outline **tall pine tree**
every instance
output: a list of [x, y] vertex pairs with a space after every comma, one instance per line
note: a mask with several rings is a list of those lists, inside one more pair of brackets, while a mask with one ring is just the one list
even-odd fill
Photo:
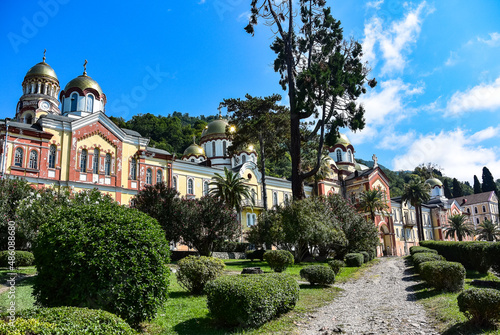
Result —
[[448, 182], [448, 179], [444, 179], [444, 193], [445, 197], [449, 199], [453, 198]]
[[453, 178], [453, 186], [452, 184], [453, 192], [453, 198], [461, 197], [463, 196], [463, 192], [462, 188], [460, 184], [456, 178]]
[[473, 184], [474, 194], [476, 194], [481, 193], [482, 191], [481, 185], [476, 175], [474, 175], [474, 186]]
[[494, 192], [497, 193], [497, 189], [496, 184], [493, 177], [491, 173], [487, 167], [483, 167], [482, 174], [482, 192], [496, 191]]

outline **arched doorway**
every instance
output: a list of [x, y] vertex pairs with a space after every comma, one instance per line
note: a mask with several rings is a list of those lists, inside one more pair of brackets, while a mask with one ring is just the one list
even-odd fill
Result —
[[390, 231], [385, 223], [381, 223], [380, 230], [382, 242], [382, 255], [385, 256], [392, 256], [392, 249], [391, 236]]

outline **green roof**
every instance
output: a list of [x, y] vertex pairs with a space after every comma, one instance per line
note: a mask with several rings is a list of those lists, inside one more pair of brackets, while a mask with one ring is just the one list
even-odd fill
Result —
[[221, 134], [225, 135], [226, 133], [226, 127], [228, 124], [227, 120], [223, 119], [218, 119], [209, 123], [203, 131], [202, 133], [202, 137], [204, 137], [210, 135]]
[[51, 66], [44, 62], [41, 62], [29, 69], [25, 77], [38, 76], [46, 76], [51, 77], [57, 80], [59, 80], [58, 79], [55, 72], [52, 68]]
[[205, 156], [205, 154], [204, 149], [200, 146], [194, 143], [193, 143], [185, 150], [183, 155], [186, 156], [192, 155], [199, 156]]
[[100, 95], [103, 93], [101, 88], [97, 82], [90, 77], [86, 75], [80, 75], [69, 82], [66, 86], [64, 90], [67, 91], [72, 88], [80, 88], [82, 91], [89, 88], [95, 89], [99, 94]]

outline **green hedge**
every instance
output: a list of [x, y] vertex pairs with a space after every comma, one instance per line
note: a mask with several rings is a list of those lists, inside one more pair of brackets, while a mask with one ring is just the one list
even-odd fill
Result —
[[351, 267], [360, 267], [364, 262], [364, 256], [360, 253], [347, 253], [345, 257], [345, 262], [346, 266]]
[[410, 247], [410, 253], [412, 256], [417, 253], [433, 253], [438, 254], [437, 250], [432, 249], [420, 246], [414, 246]]
[[488, 255], [489, 257], [489, 261], [492, 267], [492, 268], [495, 272], [500, 273], [500, 242], [495, 242], [490, 244]]
[[437, 261], [430, 261], [419, 264], [420, 274], [425, 281], [431, 286], [437, 289], [453, 292], [457, 292], [463, 289], [466, 272], [464, 267], [459, 262]]
[[267, 251], [264, 249], [260, 249], [258, 250], [246, 251], [246, 258], [252, 260], [250, 261], [254, 261], [256, 259], [260, 259], [258, 260], [263, 261], [264, 259], [264, 253]]
[[278, 272], [282, 272], [290, 266], [294, 264], [294, 258], [293, 254], [288, 251], [284, 250], [270, 250], [265, 252], [263, 256], [265, 261], [267, 262], [273, 271]]
[[321, 265], [312, 265], [304, 267], [300, 271], [300, 277], [306, 280], [312, 285], [318, 284], [321, 285], [329, 285], [335, 283], [335, 272], [329, 267]]
[[368, 252], [364, 251], [360, 251], [362, 252], [358, 252], [363, 255], [364, 259], [363, 262], [366, 263], [370, 261], [371, 259], [371, 258]]
[[413, 263], [419, 273], [420, 271], [419, 265], [422, 263], [432, 261], [445, 261], [446, 259], [442, 256], [435, 253], [434, 253], [418, 252], [420, 253], [415, 253], [412, 257]]
[[334, 271], [335, 275], [338, 275], [341, 271], [345, 264], [342, 260], [333, 259], [333, 260], [328, 261], [328, 264], [333, 271]]
[[156, 220], [137, 210], [108, 201], [102, 201], [97, 204], [63, 207], [54, 214], [46, 224], [42, 225], [33, 251], [38, 274], [34, 279], [33, 293], [39, 305], [46, 307], [74, 306], [105, 310], [121, 317], [133, 325], [154, 317], [159, 307], [163, 306], [168, 296], [169, 272], [169, 251], [165, 233]]
[[193, 256], [189, 256], [182, 259], [178, 262], [177, 280], [182, 287], [194, 294], [202, 294], [204, 287], [208, 281], [213, 280], [222, 275], [225, 265], [222, 260], [211, 257], [201, 256], [202, 257]]
[[491, 242], [479, 242], [475, 241], [469, 242], [461, 241], [463, 242], [447, 241], [421, 241], [420, 245], [424, 247], [430, 248], [435, 250], [449, 261], [461, 263], [467, 270], [479, 271], [481, 273], [487, 273], [491, 265], [491, 258], [489, 257], [491, 246]]
[[18, 250], [12, 251], [5, 250], [0, 252], [0, 267], [10, 267], [11, 263], [14, 267], [25, 266], [32, 266], [34, 261], [34, 257], [32, 253], [27, 251], [22, 251]]
[[[113, 314], [105, 311], [74, 307], [59, 307], [55, 308], [45, 308], [24, 310], [17, 313], [16, 316], [17, 320], [33, 320], [30, 322], [19, 321], [19, 326], [25, 327], [25, 332], [19, 334], [59, 334], [70, 335], [91, 334], [114, 335], [112, 334], [132, 335], [136, 333], [124, 320]], [[39, 329], [47, 330], [51, 330], [54, 326], [56, 331], [50, 332], [43, 332]], [[30, 327], [38, 330], [39, 332], [29, 333]], [[2, 331], [5, 327], [3, 324], [0, 328]]]
[[492, 322], [500, 320], [500, 293], [497, 289], [483, 288], [471, 288], [460, 293], [457, 300], [460, 311], [466, 315], [473, 323], [481, 325], [494, 323]]
[[278, 273], [269, 273], [271, 274], [251, 275], [223, 276], [209, 282], [205, 287], [208, 308], [212, 316], [218, 323], [230, 326], [258, 326], [280, 314], [288, 311], [294, 308], [299, 296], [299, 286], [295, 279], [289, 275]]

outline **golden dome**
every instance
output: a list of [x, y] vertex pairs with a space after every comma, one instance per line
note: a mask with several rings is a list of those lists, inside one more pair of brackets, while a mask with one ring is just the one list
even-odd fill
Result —
[[431, 187], [432, 188], [436, 186], [442, 187], [443, 185], [443, 184], [439, 179], [435, 178], [430, 178], [425, 181], [425, 183], [430, 185]]
[[335, 144], [340, 144], [346, 147], [352, 144], [345, 134], [340, 133], [340, 137], [337, 139]]
[[186, 156], [188, 156], [193, 155], [197, 157], [201, 156], [205, 156], [205, 153], [203, 147], [200, 146], [194, 143], [193, 143], [185, 150], [183, 155]]
[[202, 134], [202, 138], [203, 138], [209, 135], [225, 135], [226, 133], [226, 126], [228, 126], [228, 124], [227, 120], [223, 119], [218, 119], [209, 123], [203, 131]]
[[68, 92], [67, 91], [72, 88], [78, 88], [82, 90], [83, 91], [90, 88], [96, 90], [101, 96], [103, 92], [101, 88], [97, 82], [90, 77], [86, 75], [81, 75], [68, 82], [68, 83], [65, 88], [64, 91]]
[[52, 67], [43, 61], [37, 64], [28, 70], [27, 74], [26, 74], [25, 78], [36, 76], [44, 76], [51, 77], [56, 80], [58, 81], [57, 75], [56, 74]]

